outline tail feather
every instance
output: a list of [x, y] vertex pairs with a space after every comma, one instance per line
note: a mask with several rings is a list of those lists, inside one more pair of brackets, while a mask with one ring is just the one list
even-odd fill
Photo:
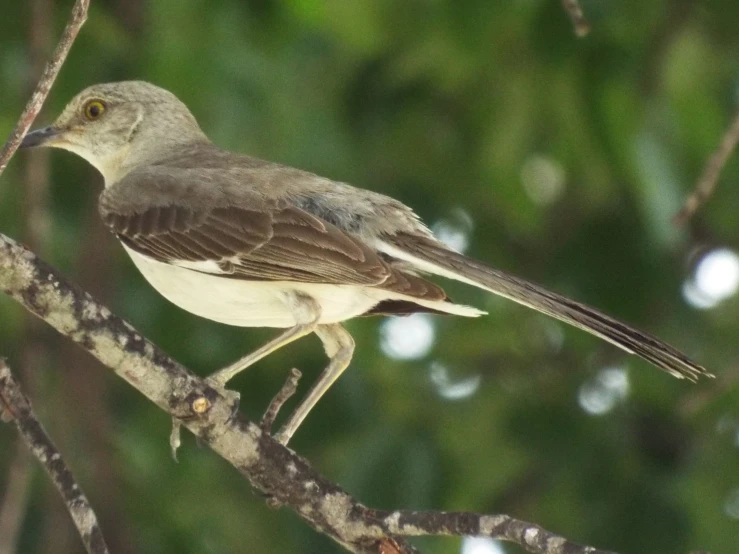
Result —
[[599, 337], [630, 353], [634, 354], [676, 377], [696, 381], [700, 376], [713, 377], [705, 368], [695, 363], [678, 350], [651, 335], [636, 329], [588, 306], [542, 288], [534, 284], [492, 268], [448, 249], [444, 245], [429, 238], [411, 235], [397, 235], [376, 243], [377, 249], [392, 257], [408, 262], [419, 270], [460, 281], [502, 296], [579, 328]]

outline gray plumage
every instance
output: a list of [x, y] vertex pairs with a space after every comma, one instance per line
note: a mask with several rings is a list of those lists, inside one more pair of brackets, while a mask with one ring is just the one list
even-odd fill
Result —
[[[74, 98], [52, 126], [29, 134], [24, 144], [56, 146], [78, 153], [101, 171], [106, 182], [99, 204], [102, 219], [123, 243], [146, 277], [166, 296], [190, 311], [221, 321], [242, 325], [308, 326], [322, 337], [331, 358], [334, 344], [349, 344], [338, 324], [342, 319], [377, 313], [409, 313], [420, 311], [475, 316], [482, 312], [449, 302], [442, 289], [419, 275], [431, 273], [455, 279], [501, 295], [587, 331], [641, 357], [674, 376], [693, 380], [708, 373], [680, 352], [656, 338], [575, 301], [456, 253], [436, 239], [410, 208], [392, 198], [289, 167], [222, 150], [209, 141], [186, 106], [170, 93], [149, 83], [134, 81], [91, 86]], [[175, 281], [196, 283], [192, 272], [209, 275], [199, 286], [238, 296], [243, 292], [253, 307], [258, 287], [271, 283], [270, 293], [280, 297], [283, 304], [268, 305], [285, 314], [257, 314], [252, 317], [223, 316], [189, 300]], [[342, 293], [346, 308], [337, 305], [332, 291]], [[241, 281], [241, 289], [221, 285], [227, 280]], [[159, 264], [178, 268], [170, 276]]]

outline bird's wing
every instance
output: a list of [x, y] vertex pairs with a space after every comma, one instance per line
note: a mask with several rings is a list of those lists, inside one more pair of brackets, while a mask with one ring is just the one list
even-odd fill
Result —
[[700, 376], [712, 376], [706, 369], [691, 360], [681, 352], [657, 338], [621, 322], [586, 305], [547, 290], [539, 286], [491, 267], [450, 250], [444, 245], [428, 237], [405, 234], [400, 234], [393, 236], [386, 236], [377, 240], [376, 248], [392, 257], [403, 260], [420, 270], [464, 282], [502, 296], [565, 322], [606, 340], [630, 353], [635, 354], [676, 377], [694, 381]]
[[196, 209], [175, 205], [169, 205], [126, 214], [109, 211], [103, 214], [103, 220], [112, 232], [131, 249], [158, 261], [237, 278], [257, 280], [281, 280], [316, 283], [378, 285], [387, 280], [391, 272], [390, 268], [367, 246], [313, 217], [294, 208], [253, 209], [235, 206], [209, 209]]
[[419, 277], [408, 275], [391, 267], [377, 252], [355, 236], [295, 206], [282, 202], [254, 197], [248, 202], [242, 197], [236, 206], [224, 201], [222, 206], [212, 202], [193, 202], [191, 193], [186, 204], [178, 199], [178, 195], [163, 181], [153, 182], [150, 175], [117, 184], [102, 193], [99, 206], [103, 220], [110, 230], [129, 248], [158, 261], [232, 278], [250, 280], [372, 286], [427, 300], [444, 300], [447, 296], [439, 287]]

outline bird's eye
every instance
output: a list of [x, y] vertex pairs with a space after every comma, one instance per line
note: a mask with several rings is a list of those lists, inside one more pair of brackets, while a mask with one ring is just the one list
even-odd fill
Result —
[[91, 100], [85, 105], [84, 110], [84, 114], [87, 119], [91, 121], [99, 119], [104, 112], [106, 107], [102, 101], [98, 100]]

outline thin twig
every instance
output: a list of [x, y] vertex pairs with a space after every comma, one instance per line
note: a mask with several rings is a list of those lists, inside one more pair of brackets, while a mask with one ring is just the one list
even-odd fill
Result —
[[[12, 459], [6, 475], [7, 486], [0, 510], [0, 552], [7, 553], [16, 552], [18, 540], [25, 518], [31, 491], [32, 473], [35, 469], [31, 456], [24, 442], [19, 438], [16, 442]], [[41, 252], [46, 251], [49, 223], [48, 211], [49, 151], [39, 148], [26, 158], [24, 165], [24, 187], [25, 203], [22, 218], [25, 224], [22, 234], [25, 243], [32, 248]], [[26, 92], [31, 93], [44, 68], [53, 37], [52, 23], [53, 17], [53, 0], [30, 0], [31, 16], [28, 26], [30, 65]], [[40, 338], [48, 333], [36, 318], [27, 313], [24, 318], [22, 335], [24, 339], [21, 354], [20, 376], [29, 391], [33, 392], [39, 368], [43, 366], [47, 354], [45, 342]]]
[[86, 497], [76, 482], [71, 472], [33, 412], [30, 404], [13, 378], [9, 368], [4, 361], [0, 359], [0, 402], [5, 413], [11, 415], [14, 423], [31, 453], [41, 462], [66, 504], [67, 508], [89, 554], [108, 554], [108, 550], [96, 517]]
[[172, 416], [172, 427], [170, 433], [169, 441], [170, 447], [170, 453], [172, 458], [175, 462], [179, 462], [177, 454], [178, 450], [181, 445], [181, 429], [182, 425], [180, 421], [176, 418]]
[[[15, 151], [41, 109], [52, 85], [78, 33], [86, 18], [89, 0], [81, 0], [73, 7], [70, 18], [52, 58], [46, 65], [33, 93], [8, 140], [0, 151], [0, 174], [4, 170]], [[9, 485], [0, 512], [0, 552], [14, 552], [17, 534], [25, 512], [30, 481], [29, 453], [20, 440], [8, 476]], [[29, 194], [26, 241], [38, 248], [43, 246], [45, 215], [42, 202], [38, 198], [45, 198], [45, 170], [49, 164], [35, 163], [28, 167]], [[36, 1], [32, 5], [33, 15], [31, 25], [31, 51], [32, 67], [38, 74], [43, 67], [43, 46], [49, 34], [49, 4]], [[37, 353], [38, 350], [28, 348], [26, 353]], [[35, 157], [44, 156], [43, 152]]]
[[707, 163], [694, 191], [686, 200], [682, 208], [673, 218], [674, 225], [684, 225], [706, 201], [711, 197], [715, 190], [722, 170], [739, 141], [739, 112], [737, 112], [731, 125], [724, 135], [718, 148], [712, 155]]
[[271, 401], [260, 422], [261, 429], [266, 433], [270, 433], [275, 420], [280, 410], [286, 401], [296, 393], [298, 382], [302, 375], [298, 368], [292, 368], [286, 381], [280, 390]]
[[591, 28], [590, 24], [586, 18], [578, 0], [562, 0], [563, 6], [571, 18], [576, 36], [580, 37], [584, 37], [589, 34]]
[[4, 171], [13, 155], [41, 109], [79, 31], [86, 20], [89, 6], [90, 0], [77, 0], [73, 7], [70, 18], [51, 59], [47, 64], [40, 80], [12, 132], [0, 152], [0, 175]]

